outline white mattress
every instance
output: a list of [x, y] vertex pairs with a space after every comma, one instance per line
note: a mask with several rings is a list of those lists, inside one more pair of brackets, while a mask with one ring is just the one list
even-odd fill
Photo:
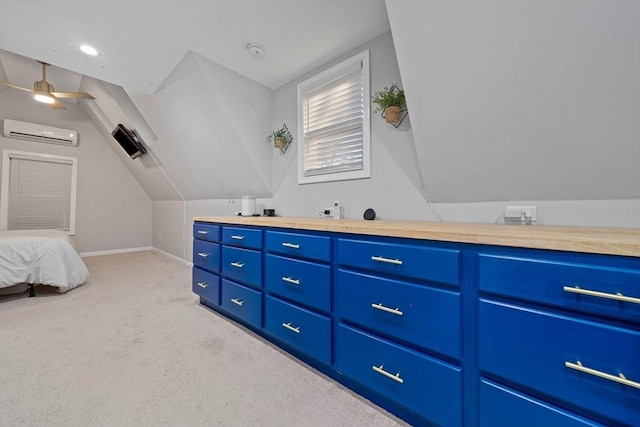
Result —
[[85, 282], [88, 277], [89, 272], [73, 246], [73, 242], [66, 232], [58, 230], [13, 230], [11, 231], [0, 231], [0, 288], [12, 286], [21, 283], [43, 284], [58, 287], [60, 292], [65, 292], [76, 287]]

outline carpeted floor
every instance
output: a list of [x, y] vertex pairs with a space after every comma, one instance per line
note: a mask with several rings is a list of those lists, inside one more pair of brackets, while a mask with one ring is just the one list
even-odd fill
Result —
[[38, 286], [36, 298], [27, 298], [25, 294], [0, 297], [0, 426], [107, 426], [111, 427], [152, 426], [393, 426], [405, 425], [396, 418], [291, 357], [262, 339], [200, 305], [191, 290], [191, 269], [153, 251], [84, 258], [91, 273], [88, 283], [63, 295]]

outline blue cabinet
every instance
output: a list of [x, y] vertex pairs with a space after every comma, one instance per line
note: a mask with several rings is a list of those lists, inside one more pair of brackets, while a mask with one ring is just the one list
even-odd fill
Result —
[[[578, 408], [585, 413], [612, 422], [631, 425], [640, 420], [640, 389], [617, 382], [614, 378], [640, 379], [640, 331], [634, 330], [555, 313], [502, 303], [483, 300], [480, 304], [479, 366], [484, 373], [552, 397]], [[598, 373], [603, 373], [615, 378], [601, 377]]]
[[220, 305], [220, 277], [217, 275], [197, 267], [194, 267], [192, 277], [192, 289], [194, 293], [200, 296], [200, 298], [205, 300], [213, 304]]
[[317, 230], [247, 225], [245, 218], [237, 225], [232, 218], [228, 223], [194, 222], [194, 261], [192, 289], [201, 303], [238, 322], [413, 425], [482, 427], [541, 426], [568, 427], [640, 425], [640, 258], [423, 240], [410, 238], [321, 231], [325, 223], [320, 222]]
[[220, 273], [220, 244], [199, 240], [194, 240], [193, 249], [194, 257], [193, 261], [194, 265], [206, 270], [216, 273]]
[[249, 288], [223, 278], [221, 289], [221, 306], [227, 311], [237, 317], [258, 327], [262, 327], [262, 297], [261, 292]]
[[292, 345], [297, 349], [326, 364], [331, 364], [331, 318], [286, 302], [267, 295], [265, 303], [265, 329], [269, 332]]
[[338, 257], [340, 265], [364, 269], [387, 274], [409, 278], [426, 280], [454, 285], [458, 285], [460, 278], [459, 258], [460, 254], [459, 250], [444, 249], [399, 243], [378, 242], [369, 240], [357, 240], [341, 238], [338, 241]]
[[525, 395], [503, 386], [483, 380], [480, 387], [481, 404], [480, 427], [511, 427], [515, 426], [522, 427], [558, 426], [569, 427], [604, 427], [604, 425], [576, 415], [552, 405]]
[[265, 267], [265, 286], [267, 290], [280, 297], [326, 313], [331, 313], [331, 266], [293, 258], [289, 258], [267, 253]]
[[296, 258], [306, 259], [324, 262], [330, 262], [331, 258], [331, 241], [329, 236], [308, 235], [308, 234], [274, 231], [266, 231], [266, 251]]
[[337, 276], [338, 314], [341, 319], [395, 340], [458, 359], [461, 357], [461, 308], [459, 293], [408, 282], [388, 279], [365, 274], [339, 270]]
[[200, 301], [204, 304], [211, 305], [220, 305], [220, 244], [218, 243], [220, 239], [220, 226], [199, 222], [195, 222], [193, 226], [193, 254], [192, 289], [194, 293], [200, 297]]
[[250, 286], [258, 287], [262, 287], [262, 255], [259, 251], [243, 249], [227, 246], [222, 246], [222, 275]]
[[338, 331], [337, 344], [337, 370], [355, 379], [377, 392], [389, 397], [411, 410], [440, 425], [447, 426], [461, 426], [462, 390], [461, 369], [378, 337], [341, 324]]

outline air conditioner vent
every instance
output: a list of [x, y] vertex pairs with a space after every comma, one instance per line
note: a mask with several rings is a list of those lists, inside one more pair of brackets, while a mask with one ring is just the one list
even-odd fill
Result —
[[74, 130], [63, 129], [45, 125], [31, 123], [8, 119], [4, 119], [4, 123], [3, 136], [9, 138], [23, 139], [27, 140], [64, 145], [77, 147], [77, 132]]

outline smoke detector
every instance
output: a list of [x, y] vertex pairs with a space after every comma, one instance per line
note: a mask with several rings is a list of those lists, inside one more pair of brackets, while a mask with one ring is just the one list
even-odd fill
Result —
[[265, 53], [265, 49], [263, 45], [259, 43], [251, 42], [253, 43], [248, 43], [246, 47], [249, 53], [252, 58], [259, 58], [263, 57]]

